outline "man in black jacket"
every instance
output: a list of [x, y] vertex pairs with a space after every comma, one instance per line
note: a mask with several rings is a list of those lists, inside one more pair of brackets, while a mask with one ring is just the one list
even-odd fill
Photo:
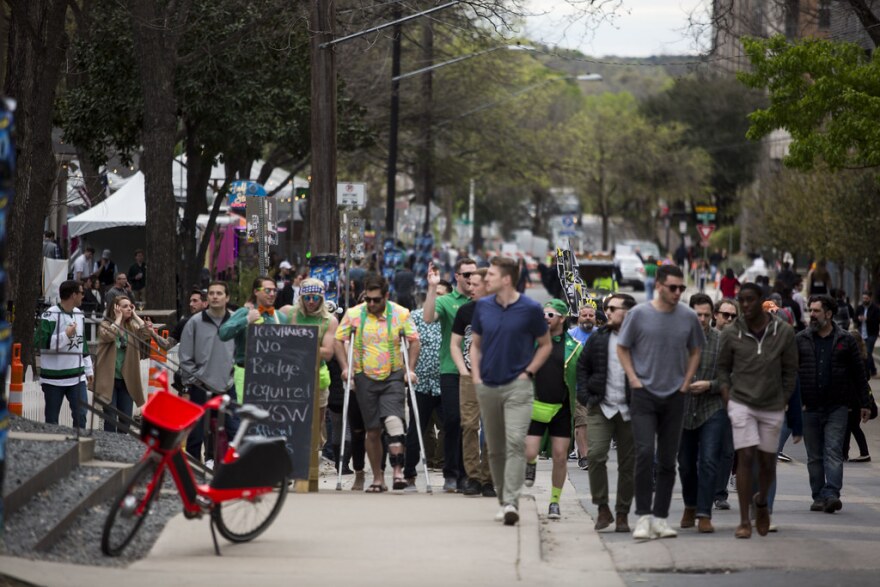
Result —
[[871, 377], [877, 376], [877, 369], [873, 357], [873, 352], [877, 339], [880, 334], [880, 309], [874, 304], [870, 292], [865, 292], [862, 296], [862, 302], [857, 311], [857, 318], [859, 331], [866, 345], [867, 355], [865, 363], [867, 374]]
[[634, 491], [635, 454], [629, 407], [630, 387], [616, 351], [618, 332], [628, 311], [637, 304], [629, 294], [615, 293], [605, 301], [606, 324], [588, 338], [577, 365], [577, 402], [587, 408], [587, 432], [590, 488], [593, 502], [598, 508], [595, 530], [602, 530], [608, 527], [614, 519], [609, 508], [609, 497], [607, 467], [608, 452], [612, 438], [617, 439], [618, 473], [615, 530], [619, 532], [630, 532], [627, 518], [631, 507]]
[[811, 511], [835, 512], [842, 508], [840, 493], [843, 477], [843, 445], [847, 431], [848, 414], [850, 409], [860, 410], [862, 421], [866, 422], [869, 415], [869, 387], [855, 338], [833, 321], [838, 309], [836, 302], [828, 295], [811, 296], [809, 305], [810, 327], [796, 336], [799, 360], [799, 375], [804, 409], [804, 439], [808, 457], [808, 471], [813, 501]]

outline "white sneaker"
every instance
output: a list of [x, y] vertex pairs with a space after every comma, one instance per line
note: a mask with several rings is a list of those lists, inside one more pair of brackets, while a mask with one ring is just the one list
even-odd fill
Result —
[[730, 477], [728, 487], [730, 492], [737, 492], [736, 475], [737, 474], [732, 474]]
[[505, 511], [504, 506], [501, 506], [496, 514], [494, 518], [494, 521], [499, 522], [503, 522], [504, 520]]
[[212, 459], [207, 459], [204, 464], [207, 469], [212, 470], [213, 470], [214, 466], [214, 460]]
[[669, 526], [666, 519], [662, 518], [655, 518], [652, 519], [650, 531], [654, 538], [673, 538], [677, 537], [677, 532]]
[[519, 520], [518, 510], [516, 506], [512, 504], [506, 504], [503, 508], [503, 519], [504, 525], [508, 525], [511, 526], [516, 524]]
[[632, 534], [633, 538], [637, 540], [648, 540], [653, 538], [651, 531], [653, 516], [649, 515], [642, 515], [638, 520]]

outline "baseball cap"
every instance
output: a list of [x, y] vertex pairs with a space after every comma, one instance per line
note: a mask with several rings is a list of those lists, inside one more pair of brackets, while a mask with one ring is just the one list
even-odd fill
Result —
[[555, 298], [548, 301], [544, 304], [544, 307], [551, 307], [560, 314], [564, 316], [568, 315], [568, 308], [567, 304], [563, 301]]
[[291, 263], [285, 260], [280, 263], [279, 266], [280, 269], [291, 269], [292, 267]]

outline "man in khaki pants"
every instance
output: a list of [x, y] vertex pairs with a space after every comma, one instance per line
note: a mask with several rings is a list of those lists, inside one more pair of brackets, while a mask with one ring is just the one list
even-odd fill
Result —
[[471, 325], [476, 302], [486, 295], [485, 278], [488, 268], [481, 268], [472, 273], [469, 279], [472, 300], [459, 308], [453, 323], [450, 344], [450, 354], [459, 371], [460, 377], [460, 401], [463, 463], [467, 477], [463, 490], [465, 496], [497, 497], [492, 481], [488, 457], [485, 445], [481, 446], [479, 434], [480, 424], [480, 410], [471, 374], [470, 348], [472, 340], [472, 330]]
[[471, 349], [472, 375], [483, 420], [492, 475], [501, 506], [496, 519], [512, 526], [519, 522], [518, 503], [525, 476], [525, 440], [532, 413], [533, 394], [532, 381], [536, 372], [545, 362], [551, 351], [551, 340], [541, 304], [515, 291], [519, 271], [515, 260], [504, 257], [494, 257], [486, 275], [486, 288], [489, 295], [477, 302], [472, 323], [472, 342]]

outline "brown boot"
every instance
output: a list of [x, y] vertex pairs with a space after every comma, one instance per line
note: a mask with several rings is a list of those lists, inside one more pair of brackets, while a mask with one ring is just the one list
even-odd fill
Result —
[[628, 524], [628, 517], [626, 513], [622, 513], [618, 512], [616, 518], [616, 525], [615, 532], [622, 533], [630, 533], [630, 528]]
[[714, 528], [710, 518], [706, 517], [700, 517], [698, 520], [698, 533], [714, 533]]
[[601, 504], [598, 509], [598, 514], [594, 528], [595, 530], [600, 531], [610, 526], [614, 519], [610, 509], [607, 504]]
[[693, 528], [695, 525], [696, 513], [696, 509], [694, 508], [685, 507], [683, 515], [681, 520], [680, 527], [684, 529], [685, 528]]

